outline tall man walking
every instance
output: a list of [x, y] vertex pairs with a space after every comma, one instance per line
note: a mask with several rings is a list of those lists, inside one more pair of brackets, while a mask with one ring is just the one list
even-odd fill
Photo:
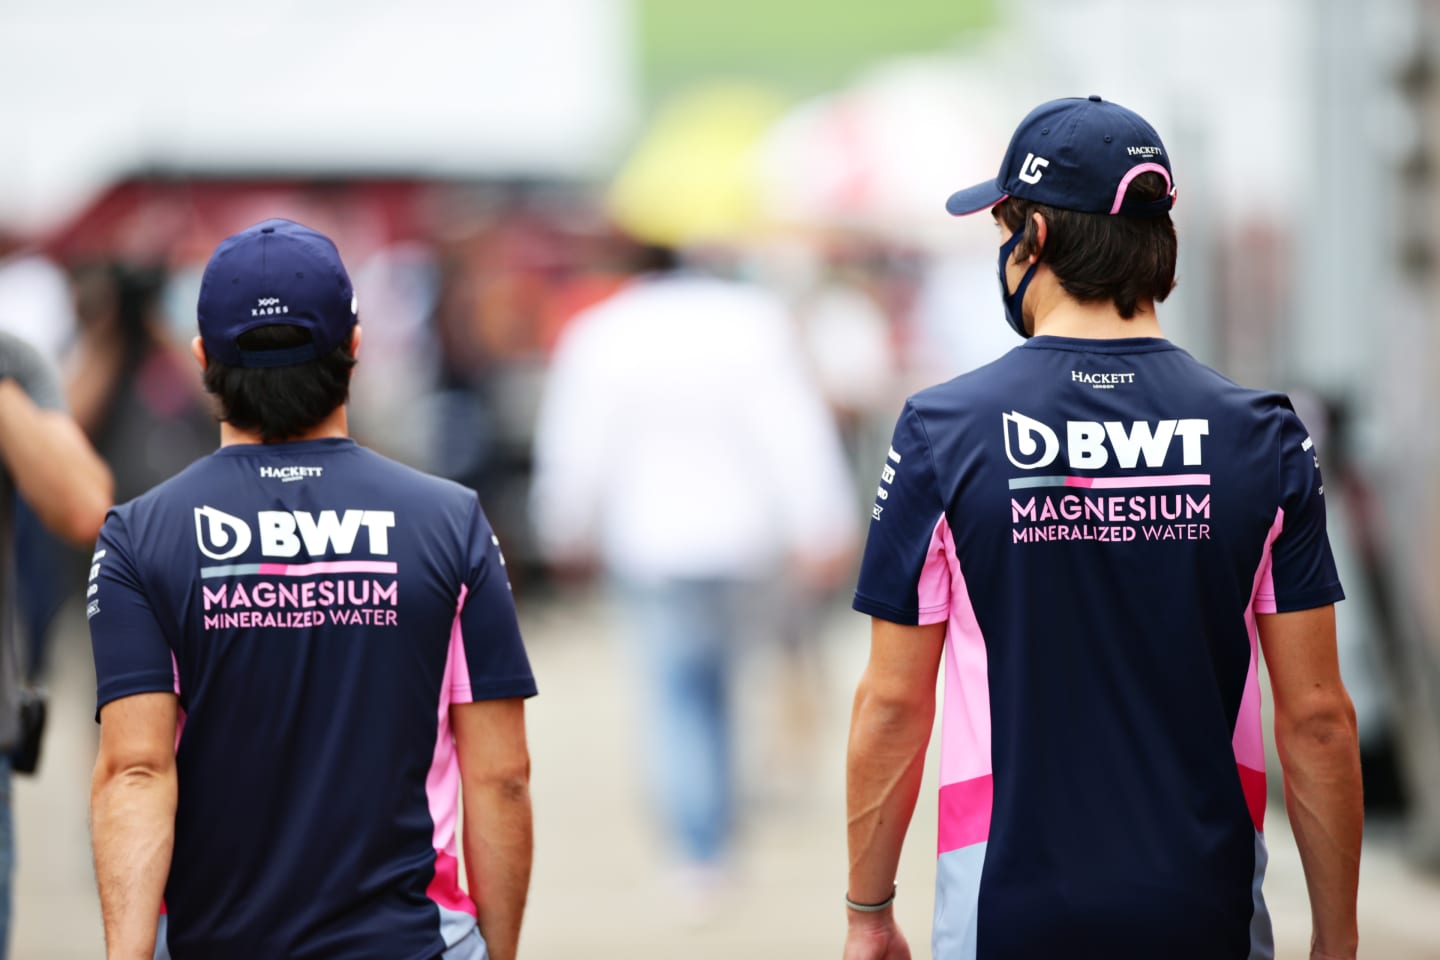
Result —
[[1153, 128], [1130, 110], [1092, 97], [1044, 103], [1017, 128], [996, 179], [951, 196], [953, 215], [991, 210], [1001, 231], [999, 262], [1006, 319], [1027, 342], [991, 365], [915, 395], [905, 405], [882, 474], [854, 606], [873, 617], [872, 655], [856, 696], [848, 766], [850, 860], [848, 960], [910, 957], [891, 910], [897, 861], [918, 792], [942, 651], [946, 654], [934, 956], [942, 960], [1075, 958], [1079, 960], [1244, 960], [1274, 955], [1263, 896], [1265, 780], [1257, 667], [1261, 650], [1268, 662], [1288, 809], [1311, 893], [1315, 958], [1354, 958], [1362, 807], [1353, 711], [1338, 674], [1333, 606], [1342, 597], [1325, 531], [1324, 489], [1312, 441], [1284, 396], [1238, 388], [1163, 338], [1154, 307], [1173, 287], [1177, 239], [1169, 215], [1174, 195], [1169, 157]]
[[[532, 857], [523, 699], [535, 693], [498, 544], [473, 492], [383, 459], [348, 438], [345, 403], [360, 336], [354, 290], [332, 242], [289, 220], [270, 220], [229, 237], [214, 251], [201, 284], [196, 354], [222, 415], [220, 449], [148, 493], [110, 512], [97, 544], [88, 608], [97, 674], [101, 742], [92, 789], [94, 851], [109, 957], [232, 960], [267, 958], [507, 960], [515, 955]], [[457, 795], [463, 796], [468, 895], [459, 880], [455, 838]]]

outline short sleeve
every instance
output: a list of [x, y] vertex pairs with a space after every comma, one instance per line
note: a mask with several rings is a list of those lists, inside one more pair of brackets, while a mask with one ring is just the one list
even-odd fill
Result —
[[37, 407], [49, 410], [64, 410], [64, 400], [59, 378], [54, 368], [39, 351], [24, 341], [10, 334], [0, 333], [0, 376], [11, 378], [18, 384]]
[[97, 685], [97, 720], [99, 709], [113, 700], [144, 693], [179, 692], [172, 651], [157, 620], [132, 557], [128, 533], [119, 515], [112, 510], [101, 530], [92, 560], [86, 599]]
[[1297, 416], [1287, 407], [1283, 412], [1280, 442], [1281, 528], [1272, 545], [1270, 583], [1263, 583], [1256, 597], [1256, 612], [1291, 612], [1327, 605], [1344, 599], [1327, 534], [1324, 484], [1318, 452], [1310, 435]]
[[457, 655], [451, 690], [451, 702], [459, 703], [502, 698], [535, 696], [537, 689], [521, 636], [503, 554], [499, 542], [477, 502], [470, 522], [467, 549], [467, 571], [452, 639]]
[[944, 621], [949, 616], [949, 563], [945, 553], [945, 511], [924, 426], [912, 403], [907, 404], [899, 420], [879, 478], [853, 609], [902, 625], [921, 625]]

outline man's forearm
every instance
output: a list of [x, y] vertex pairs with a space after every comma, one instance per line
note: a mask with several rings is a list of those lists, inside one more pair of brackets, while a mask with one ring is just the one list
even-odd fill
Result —
[[1353, 715], [1287, 730], [1277, 729], [1277, 742], [1284, 770], [1286, 808], [1305, 872], [1313, 919], [1313, 956], [1346, 960], [1355, 956], [1358, 934], [1356, 907], [1363, 824], [1363, 801], [1358, 748]]
[[512, 960], [516, 955], [531, 871], [533, 843], [532, 816], [527, 779], [510, 782], [495, 782], [465, 789], [463, 839], [469, 890], [479, 910], [479, 923], [491, 960]]
[[902, 846], [915, 806], [922, 780], [924, 760], [934, 716], [933, 694], [914, 703], [895, 703], [876, 695], [862, 682], [855, 701], [847, 760], [848, 843], [850, 864], [848, 896], [860, 903], [879, 903], [891, 895]]
[[134, 768], [109, 774], [97, 771], [92, 787], [91, 812], [94, 857], [109, 960], [151, 960], [173, 847], [177, 789], [174, 769], [160, 772]]

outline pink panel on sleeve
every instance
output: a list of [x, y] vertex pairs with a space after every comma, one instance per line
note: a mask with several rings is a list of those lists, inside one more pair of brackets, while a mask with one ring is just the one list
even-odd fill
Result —
[[[177, 712], [177, 720], [174, 744], [174, 748], [177, 753], [181, 742], [187, 715], [183, 707], [178, 707]], [[174, 692], [177, 697], [181, 695], [181, 686], [177, 659], [172, 649], [171, 654]]]
[[474, 701], [460, 617], [467, 598], [468, 588], [462, 584], [455, 618], [452, 625], [446, 681], [450, 691], [451, 703], [468, 703]]
[[1272, 551], [1274, 542], [1283, 529], [1284, 515], [1283, 508], [1277, 508], [1276, 517], [1265, 541], [1260, 562], [1256, 572], [1252, 593], [1250, 609], [1253, 613], [1276, 613], [1276, 602], [1273, 580], [1273, 560]]
[[941, 785], [945, 785], [974, 779], [992, 774], [991, 747], [991, 720], [988, 681], [988, 658], [985, 640], [977, 621], [948, 524], [943, 531], [941, 543], [948, 567], [950, 607], [947, 627], [945, 679], [941, 755]]
[[918, 613], [918, 625], [925, 625], [945, 621], [950, 613], [951, 589], [951, 560], [954, 556], [954, 543], [947, 517], [942, 512], [934, 528], [917, 587]]
[[1283, 529], [1284, 511], [1277, 508], [1275, 519], [1267, 535], [1253, 580], [1251, 600], [1245, 611], [1245, 620], [1250, 646], [1250, 658], [1244, 689], [1232, 739], [1232, 745], [1248, 807], [1257, 830], [1262, 830], [1265, 808], [1265, 760], [1258, 664], [1259, 656], [1256, 614], [1275, 612], [1275, 602], [1271, 570], [1273, 543]]
[[[437, 721], [437, 737], [431, 765], [426, 781], [428, 804], [433, 824], [433, 846], [436, 853], [435, 873], [427, 889], [427, 896], [442, 907], [476, 916], [479, 912], [459, 884], [455, 836], [459, 795], [459, 773], [454, 741], [449, 721], [449, 707], [454, 702], [470, 702], [469, 674], [464, 659], [464, 648], [459, 617], [466, 601], [467, 589], [462, 585], [440, 688]], [[454, 694], [464, 692], [463, 698]]]

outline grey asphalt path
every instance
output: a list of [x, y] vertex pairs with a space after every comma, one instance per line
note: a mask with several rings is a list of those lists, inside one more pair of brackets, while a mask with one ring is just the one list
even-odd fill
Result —
[[[682, 893], [644, 806], [634, 743], [639, 727], [634, 676], [604, 605], [587, 596], [560, 606], [524, 607], [521, 612], [542, 692], [529, 709], [538, 849], [522, 954], [528, 960], [734, 960], [738, 958], [839, 958], [844, 921], [841, 899], [845, 884], [843, 754], [850, 695], [865, 658], [867, 624], [859, 615], [838, 611], [826, 622], [815, 679], [816, 703], [811, 740], [796, 734], [794, 682], [765, 651], [753, 651], [741, 675], [744, 827], [730, 882], [704, 908]], [[96, 732], [91, 720], [93, 682], [81, 620], [65, 620], [52, 686], [53, 718], [41, 777], [17, 780], [15, 812], [19, 844], [11, 957], [15, 960], [95, 960], [104, 954], [89, 854], [86, 808]], [[1371, 829], [1362, 866], [1362, 956], [1380, 960], [1440, 960], [1440, 878], [1422, 878], [1404, 862], [1400, 832], [1383, 825]], [[1279, 958], [1305, 958], [1310, 930], [1303, 875], [1278, 802], [1272, 802], [1267, 828], [1272, 860], [1266, 889], [1276, 926]], [[932, 761], [900, 872], [897, 913], [919, 957], [926, 957], [934, 866], [935, 765]]]

